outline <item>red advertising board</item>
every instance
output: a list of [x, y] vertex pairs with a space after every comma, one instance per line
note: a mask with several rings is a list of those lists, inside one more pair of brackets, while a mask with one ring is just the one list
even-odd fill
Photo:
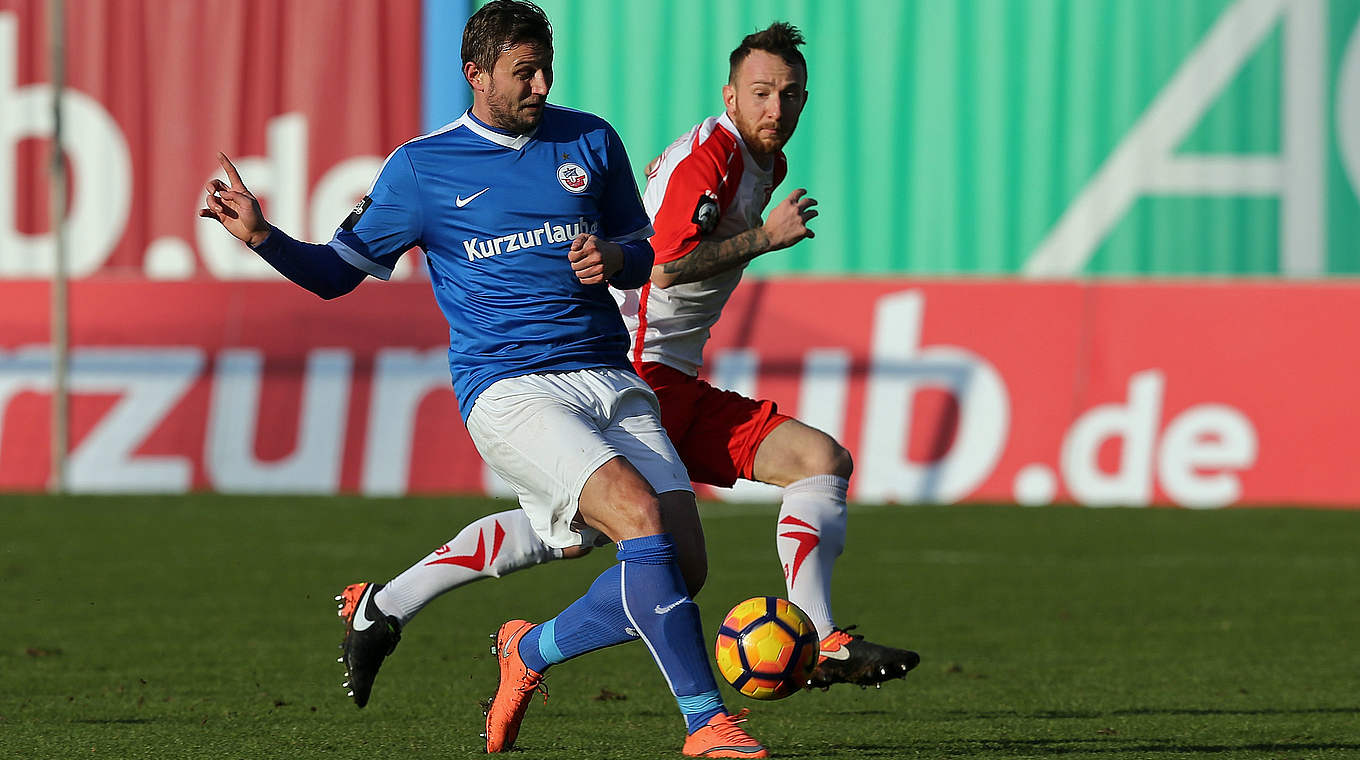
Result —
[[[1347, 348], [1360, 334], [1360, 285], [1044, 283], [794, 279], [746, 283], [738, 289], [709, 345], [706, 372], [718, 384], [775, 399], [783, 409], [837, 436], [856, 456], [851, 498], [869, 502], [998, 502], [1218, 506], [1286, 503], [1350, 507], [1360, 504], [1360, 471], [1352, 464], [1360, 413], [1346, 395], [1346, 379], [1360, 375], [1360, 356]], [[287, 283], [155, 283], [96, 279], [73, 285], [71, 485], [78, 490], [326, 492], [497, 492], [462, 428], [446, 371], [447, 330], [425, 283], [369, 283], [336, 302], [323, 302]], [[41, 489], [47, 479], [50, 382], [46, 285], [32, 281], [0, 283], [6, 318], [0, 337], [0, 488]], [[768, 498], [769, 494], [739, 488], [721, 498]]]
[[[119, 275], [163, 280], [268, 278], [269, 269], [208, 221], [196, 219], [206, 180], [221, 173], [215, 158], [218, 150], [230, 154], [276, 224], [306, 239], [328, 239], [349, 208], [366, 191], [386, 154], [419, 132], [421, 65], [420, 0], [244, 0], [232, 3], [91, 0], [67, 3], [62, 125], [69, 180], [67, 232], [71, 276]], [[46, 0], [0, 0], [0, 279], [47, 276], [53, 266], [47, 171], [54, 123]]]

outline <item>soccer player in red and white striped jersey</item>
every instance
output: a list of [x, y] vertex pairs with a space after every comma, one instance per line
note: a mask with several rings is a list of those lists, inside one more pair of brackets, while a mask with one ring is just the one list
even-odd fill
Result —
[[831, 612], [830, 584], [833, 567], [845, 544], [846, 494], [853, 465], [850, 453], [832, 437], [778, 411], [774, 403], [715, 388], [697, 377], [709, 332], [751, 260], [815, 236], [807, 224], [817, 215], [816, 202], [803, 188], [794, 189], [765, 213], [774, 192], [788, 173], [783, 148], [792, 135], [808, 98], [806, 62], [799, 49], [804, 39], [793, 25], [778, 22], [745, 38], [730, 57], [729, 83], [723, 87], [724, 112], [692, 127], [648, 166], [644, 204], [653, 221], [655, 261], [650, 281], [637, 290], [614, 292], [631, 335], [633, 364], [661, 401], [662, 421], [694, 481], [727, 487], [742, 478], [783, 487], [783, 501], [777, 527], [777, 545], [790, 599], [809, 615], [822, 637], [822, 656], [811, 683], [819, 687], [847, 681], [864, 685], [903, 676], [920, 661], [915, 652], [874, 644], [837, 626]]

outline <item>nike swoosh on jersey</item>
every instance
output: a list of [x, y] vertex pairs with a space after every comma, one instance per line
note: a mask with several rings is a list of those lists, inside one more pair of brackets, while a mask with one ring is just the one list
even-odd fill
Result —
[[362, 631], [367, 629], [374, 621], [370, 620], [365, 614], [365, 610], [373, 594], [373, 584], [369, 584], [366, 588], [364, 593], [356, 605], [355, 611], [351, 625], [354, 631]]
[[491, 189], [488, 187], [464, 199], [461, 195], [456, 196], [455, 203], [457, 207], [461, 208]]
[[654, 609], [655, 614], [660, 615], [665, 614], [671, 610], [687, 601], [687, 598], [681, 598], [664, 607], [660, 605], [656, 605]]
[[831, 659], [844, 661], [850, 659], [850, 653], [846, 647], [840, 647], [835, 650], [821, 650], [821, 656]]

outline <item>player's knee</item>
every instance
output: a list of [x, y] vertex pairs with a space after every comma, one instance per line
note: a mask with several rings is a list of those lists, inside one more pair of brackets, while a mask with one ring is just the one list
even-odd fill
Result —
[[853, 473], [854, 465], [852, 455], [850, 451], [838, 443], [833, 441], [835, 450], [833, 456], [833, 468], [831, 473], [848, 480]]
[[660, 506], [654, 493], [640, 490], [620, 498], [615, 504], [613, 521], [622, 535], [614, 538], [632, 538], [660, 533], [663, 531]]
[[639, 473], [620, 456], [603, 465], [588, 479], [579, 497], [579, 518], [602, 532], [615, 542], [662, 532], [661, 510], [657, 495]]
[[576, 546], [565, 548], [561, 550], [561, 559], [574, 559], [583, 557], [590, 553], [593, 547], [589, 546]]
[[803, 477], [810, 477], [820, 475], [834, 475], [849, 479], [853, 471], [853, 460], [851, 452], [829, 436], [822, 436], [818, 446], [807, 447], [803, 460]]

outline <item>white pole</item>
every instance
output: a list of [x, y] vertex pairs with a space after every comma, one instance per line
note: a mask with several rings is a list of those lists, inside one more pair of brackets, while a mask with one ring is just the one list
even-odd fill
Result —
[[53, 362], [53, 382], [51, 428], [51, 472], [49, 491], [63, 494], [67, 489], [67, 458], [69, 425], [68, 386], [69, 360], [68, 325], [67, 260], [65, 226], [67, 189], [65, 156], [61, 146], [63, 134], [62, 110], [61, 106], [64, 87], [64, 0], [48, 0], [49, 44], [51, 53], [53, 108], [52, 158], [50, 164], [50, 215], [55, 244], [55, 261], [51, 292], [51, 338]]

